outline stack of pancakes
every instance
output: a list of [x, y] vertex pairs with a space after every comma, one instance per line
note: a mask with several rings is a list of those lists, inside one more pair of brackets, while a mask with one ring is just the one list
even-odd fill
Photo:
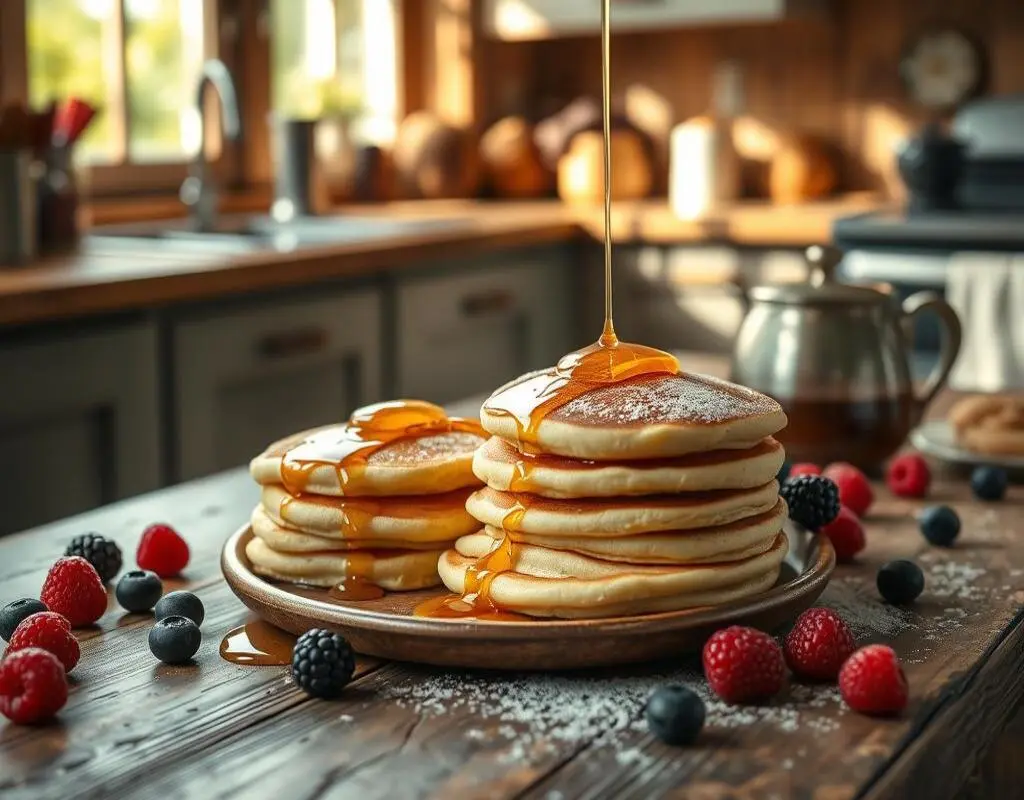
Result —
[[469, 492], [481, 484], [472, 473], [472, 455], [485, 436], [464, 429], [401, 437], [377, 447], [367, 447], [353, 464], [351, 423], [304, 432], [274, 443], [250, 463], [250, 472], [261, 488], [261, 499], [250, 518], [254, 536], [245, 549], [254, 571], [272, 579], [318, 586], [350, 586], [353, 580], [388, 590], [409, 590], [434, 586], [440, 583], [436, 566], [439, 555], [458, 538], [480, 527], [464, 508]]
[[[507, 393], [538, 375], [533, 372], [497, 390], [484, 405], [480, 421], [493, 436], [476, 453], [472, 470], [488, 485], [470, 495], [466, 508], [485, 528], [462, 537], [440, 558], [439, 571], [446, 586], [457, 594], [483, 585], [492, 607], [534, 616], [580, 618], [647, 613], [723, 603], [766, 590], [775, 583], [788, 546], [782, 527], [787, 513], [775, 477], [784, 460], [784, 449], [772, 436], [786, 425], [786, 416], [775, 401], [757, 392], [709, 377], [681, 373], [648, 375], [592, 389], [526, 426], [523, 420], [508, 411]], [[512, 567], [479, 581], [490, 565], [485, 555], [503, 551]]]

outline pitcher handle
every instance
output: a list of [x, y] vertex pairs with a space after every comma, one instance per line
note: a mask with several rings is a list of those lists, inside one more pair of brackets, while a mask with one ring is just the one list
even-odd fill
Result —
[[930, 403], [945, 384], [961, 348], [962, 338], [962, 327], [958, 316], [953, 308], [936, 292], [922, 291], [909, 296], [902, 304], [903, 319], [908, 322], [919, 313], [930, 310], [937, 314], [944, 330], [940, 348], [939, 360], [924, 383], [920, 394], [914, 396], [920, 412]]

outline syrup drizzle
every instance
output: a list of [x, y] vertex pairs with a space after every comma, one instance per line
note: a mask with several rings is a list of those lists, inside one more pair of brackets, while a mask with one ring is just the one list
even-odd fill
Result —
[[[610, 0], [602, 0], [602, 100], [604, 143], [604, 325], [597, 342], [562, 357], [555, 367], [514, 383], [489, 398], [484, 407], [487, 414], [511, 418], [515, 423], [519, 448], [525, 454], [541, 454], [537, 430], [547, 416], [589, 391], [612, 384], [651, 374], [678, 374], [678, 360], [669, 353], [642, 345], [621, 342], [615, 332], [612, 313], [611, 162]], [[531, 504], [532, 494], [517, 494], [515, 506], [502, 519], [503, 537], [488, 554], [478, 559], [466, 569], [463, 594], [437, 598], [418, 605], [414, 611], [417, 616], [498, 620], [521, 620], [527, 617], [502, 610], [491, 597], [491, 587], [498, 574], [515, 569], [517, 545], [511, 532], [517, 530]], [[530, 467], [526, 459], [518, 460], [512, 489], [526, 484]]]
[[292, 653], [297, 637], [273, 626], [260, 619], [253, 619], [245, 624], [232, 629], [224, 637], [220, 645], [220, 655], [224, 660], [236, 664], [250, 666], [285, 666], [291, 663]]
[[314, 469], [325, 465], [336, 470], [338, 481], [343, 490], [364, 473], [370, 456], [385, 446], [400, 440], [456, 432], [472, 433], [482, 437], [486, 436], [478, 421], [461, 418], [449, 418], [443, 409], [436, 405], [418, 400], [396, 400], [368, 406], [357, 410], [344, 426], [334, 426], [315, 431], [285, 453], [282, 459], [280, 471], [281, 482], [290, 495], [303, 495]]

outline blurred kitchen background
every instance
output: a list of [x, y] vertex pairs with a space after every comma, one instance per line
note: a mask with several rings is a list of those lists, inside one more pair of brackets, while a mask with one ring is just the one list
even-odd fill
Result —
[[[599, 0], [3, 0], [0, 17], [0, 535], [141, 492], [240, 465], [275, 437], [344, 417], [357, 405], [399, 395], [444, 402], [479, 395], [596, 337], [602, 310]], [[728, 354], [744, 312], [745, 286], [808, 279], [806, 247], [827, 244], [843, 280], [887, 284], [900, 296], [928, 287], [947, 294], [962, 317], [966, 341], [953, 378], [957, 388], [993, 391], [1024, 382], [1024, 172], [1024, 3], [1014, 0], [617, 0], [613, 1], [614, 167], [617, 326], [622, 337], [672, 349]], [[915, 371], [924, 374], [940, 349], [939, 324], [922, 317], [913, 333]]]

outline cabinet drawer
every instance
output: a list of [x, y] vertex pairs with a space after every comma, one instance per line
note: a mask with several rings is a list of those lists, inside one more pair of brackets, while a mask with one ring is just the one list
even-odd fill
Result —
[[309, 427], [345, 419], [354, 408], [381, 398], [381, 317], [379, 293], [369, 289], [309, 299], [267, 303], [254, 307], [184, 319], [175, 326], [173, 338], [174, 358], [177, 478], [187, 479], [245, 463], [271, 441]]
[[453, 275], [407, 281], [399, 287], [397, 299], [398, 388], [399, 394], [446, 402], [489, 391], [527, 370], [550, 365], [569, 348], [573, 318], [568, 287], [568, 271], [565, 264], [542, 261], [538, 263], [520, 263]]
[[154, 490], [161, 485], [161, 463], [157, 376], [158, 347], [155, 329], [147, 323], [51, 337], [0, 346], [0, 372], [4, 377], [5, 390], [0, 393], [0, 492], [0, 535], [71, 515], [136, 494]]

